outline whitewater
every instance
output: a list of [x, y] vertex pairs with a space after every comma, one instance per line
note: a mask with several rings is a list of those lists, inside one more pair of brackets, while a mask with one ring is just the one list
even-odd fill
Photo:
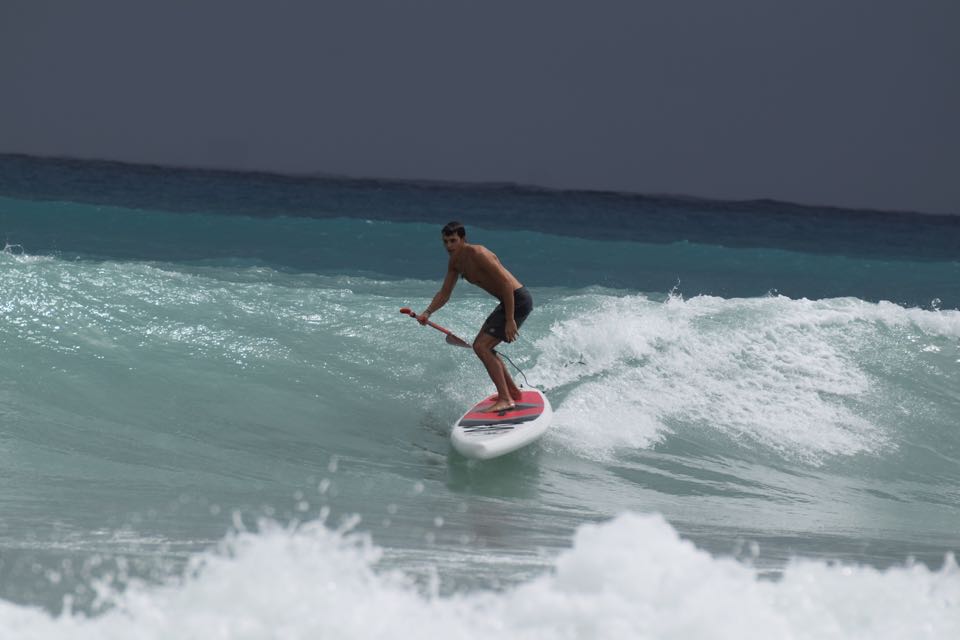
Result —
[[[263, 176], [0, 156], [0, 433], [0, 638], [318, 637], [693, 638], [955, 638], [960, 631], [960, 335], [960, 218], [796, 207], [780, 203], [726, 203], [521, 189]], [[465, 221], [471, 241], [489, 246], [533, 293], [537, 307], [506, 352], [523, 372], [515, 377], [547, 392], [555, 409], [554, 426], [538, 444], [495, 461], [467, 461], [449, 448], [449, 425], [490, 384], [474, 356], [399, 313], [399, 307], [424, 308], [438, 288], [446, 266], [438, 229], [451, 218]], [[464, 281], [434, 320], [471, 338], [496, 302]]]

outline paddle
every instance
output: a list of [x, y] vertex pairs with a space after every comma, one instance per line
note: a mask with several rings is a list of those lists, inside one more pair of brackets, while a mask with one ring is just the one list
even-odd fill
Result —
[[[453, 345], [468, 348], [473, 348], [468, 343], [454, 334], [449, 330], [428, 320], [427, 320], [425, 324], [440, 331], [446, 335], [446, 342]], [[409, 308], [404, 307], [400, 309], [400, 312], [413, 318], [417, 318], [417, 314]]]

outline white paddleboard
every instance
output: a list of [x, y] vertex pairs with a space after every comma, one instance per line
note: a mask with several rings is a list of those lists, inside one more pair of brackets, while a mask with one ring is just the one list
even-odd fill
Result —
[[535, 389], [524, 389], [522, 399], [516, 403], [516, 409], [493, 413], [482, 411], [483, 408], [493, 404], [497, 398], [496, 394], [482, 400], [465, 413], [453, 426], [450, 437], [454, 448], [465, 457], [484, 460], [496, 457], [516, 450], [536, 440], [544, 434], [552, 419], [552, 408], [543, 393]]

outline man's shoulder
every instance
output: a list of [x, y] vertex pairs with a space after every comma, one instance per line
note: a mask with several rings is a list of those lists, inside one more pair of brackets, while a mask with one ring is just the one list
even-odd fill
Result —
[[469, 255], [472, 257], [492, 257], [496, 255], [483, 245], [471, 245], [467, 248], [471, 250]]

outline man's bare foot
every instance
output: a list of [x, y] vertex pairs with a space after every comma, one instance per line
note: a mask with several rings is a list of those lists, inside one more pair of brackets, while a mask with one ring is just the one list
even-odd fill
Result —
[[518, 389], [510, 391], [512, 399], [516, 402], [520, 402], [521, 401], [523, 397], [522, 393], [523, 392]]
[[488, 413], [493, 413], [502, 411], [511, 410], [515, 409], [516, 407], [514, 403], [508, 400], [499, 400], [482, 411]]

